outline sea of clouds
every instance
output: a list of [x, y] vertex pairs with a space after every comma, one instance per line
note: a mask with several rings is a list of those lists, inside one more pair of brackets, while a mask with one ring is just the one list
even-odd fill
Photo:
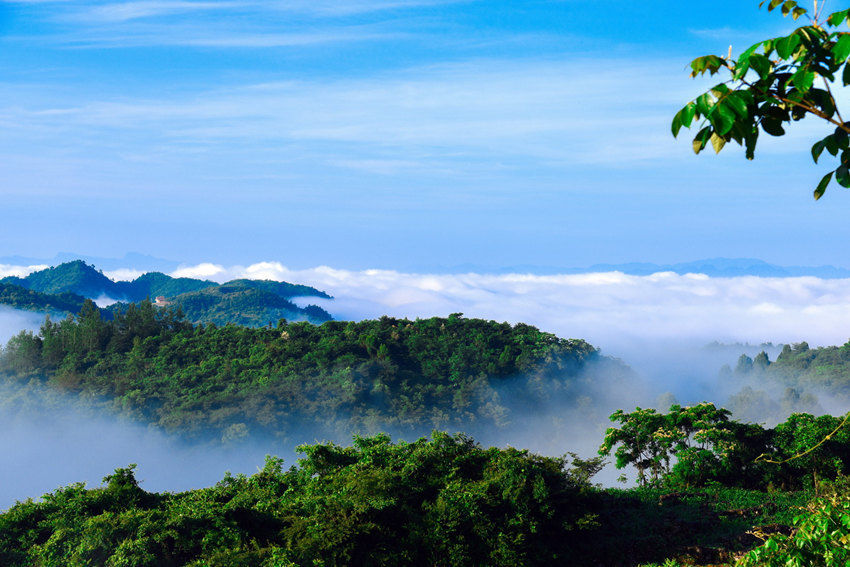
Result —
[[[323, 266], [295, 271], [278, 262], [263, 262], [245, 266], [224, 266], [207, 262], [174, 270], [173, 276], [204, 278], [221, 282], [236, 278], [272, 279], [312, 285], [333, 295], [334, 300], [307, 300], [327, 308], [337, 319], [352, 320], [388, 315], [413, 318], [445, 315], [461, 311], [465, 316], [531, 324], [564, 337], [582, 337], [607, 351], [622, 348], [637, 341], [671, 339], [675, 340], [790, 343], [806, 340], [812, 345], [843, 344], [850, 336], [850, 279], [826, 279], [814, 277], [773, 278], [746, 276], [724, 278], [666, 272], [643, 276], [613, 272], [560, 275], [407, 273], [389, 270], [346, 270]], [[127, 279], [141, 274], [131, 269], [106, 272], [110, 277]]]
[[[170, 275], [225, 281], [237, 278], [270, 279], [310, 285], [330, 293], [334, 299], [298, 298], [300, 304], [317, 303], [339, 320], [357, 320], [385, 315], [414, 318], [462, 312], [465, 316], [531, 324], [565, 338], [583, 338], [601, 349], [603, 353], [621, 358], [641, 375], [641, 381], [593, 396], [593, 408], [564, 412], [563, 408], [544, 408], [523, 428], [483, 442], [520, 446], [547, 453], [575, 450], [584, 456], [592, 456], [606, 426], [608, 414], [618, 408], [654, 406], [662, 398], [688, 404], [708, 399], [722, 406], [740, 386], [722, 386], [717, 378], [721, 364], [733, 364], [742, 351], [753, 357], [762, 342], [787, 343], [806, 341], [813, 345], [843, 344], [850, 336], [850, 279], [737, 277], [725, 278], [667, 272], [638, 276], [615, 272], [564, 275], [407, 273], [388, 270], [346, 270], [323, 266], [295, 271], [278, 262], [263, 262], [245, 266], [226, 266], [210, 263], [179, 267]], [[255, 444], [226, 451], [207, 451], [187, 446], [138, 424], [122, 423], [112, 417], [53, 411], [0, 412], [0, 420], [7, 433], [0, 444], [3, 454], [16, 456], [1, 477], [0, 509], [25, 496], [35, 496], [80, 479], [94, 485], [114, 467], [136, 462], [149, 490], [172, 490], [207, 485], [222, 477], [223, 471], [253, 472], [266, 452], [281, 453], [281, 448]], [[37, 329], [42, 316], [6, 309], [0, 311], [0, 338], [3, 342], [22, 329]], [[0, 266], [0, 275], [25, 275], [44, 266]], [[104, 273], [114, 279], [131, 279], [143, 273], [131, 267]], [[717, 350], [702, 348], [711, 341], [749, 343]], [[847, 411], [820, 397], [821, 406], [832, 413]], [[599, 479], [609, 485], [619, 472], [611, 467]], [[45, 464], [59, 454], [64, 455], [61, 468]], [[292, 464], [292, 447], [283, 450]], [[773, 360], [779, 347], [768, 348]]]
[[[471, 317], [532, 324], [563, 337], [583, 338], [606, 351], [615, 353], [637, 342], [665, 340], [792, 343], [806, 340], [811, 345], [842, 344], [850, 338], [850, 279], [827, 279], [815, 277], [774, 278], [751, 276], [718, 278], [705, 275], [664, 272], [643, 276], [614, 272], [556, 275], [466, 273], [462, 274], [414, 273], [373, 269], [357, 271], [322, 266], [306, 269], [291, 269], [279, 262], [270, 261], [244, 266], [227, 266], [211, 263], [183, 266], [171, 272], [171, 276], [201, 278], [222, 282], [238, 278], [267, 279], [311, 285], [332, 295], [335, 299], [303, 298], [300, 303], [318, 303], [340, 320], [357, 320], [388, 315], [408, 318], [439, 316], [460, 312]], [[45, 267], [0, 265], [0, 277], [25, 274]], [[133, 279], [144, 273], [131, 267], [104, 272], [115, 280]]]

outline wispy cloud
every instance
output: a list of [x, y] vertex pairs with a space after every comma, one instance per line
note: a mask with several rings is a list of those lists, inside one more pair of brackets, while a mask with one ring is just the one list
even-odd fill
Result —
[[322, 44], [384, 40], [390, 41], [421, 34], [421, 30], [402, 20], [397, 23], [381, 14], [456, 2], [455, 0], [341, 1], [309, 2], [299, 0], [290, 2], [239, 0], [147, 0], [120, 2], [65, 2], [61, 0], [32, 0], [28, 2], [11, 2], [31, 9], [26, 17], [36, 25], [26, 27], [35, 31], [4, 36], [5, 41], [81, 49], [130, 48], [140, 47], [211, 48], [296, 48]]
[[[440, 167], [439, 161], [487, 159], [488, 163], [520, 156], [544, 160], [552, 164], [603, 163], [616, 167], [646, 160], [668, 159], [683, 152], [683, 146], [670, 138], [666, 124], [674, 106], [687, 98], [691, 86], [665, 70], [671, 67], [653, 61], [640, 66], [631, 61], [574, 59], [557, 61], [523, 60], [486, 60], [415, 68], [363, 78], [313, 81], [281, 81], [219, 89], [165, 99], [92, 100], [69, 106], [48, 102], [28, 107], [0, 105], [0, 122], [27, 137], [42, 131], [76, 131], [98, 143], [104, 130], [120, 129], [128, 139], [130, 133], [147, 133], [159, 139], [160, 144], [213, 146], [241, 141], [254, 145], [319, 143], [336, 144], [326, 152], [326, 162], [357, 168], [414, 168], [419, 155], [422, 168]], [[575, 76], [592, 76], [592, 84], [575, 81]], [[674, 85], [659, 91], [657, 84]], [[631, 92], [626, 103], [621, 93]]]
[[111, 2], [99, 5], [81, 6], [75, 14], [75, 19], [99, 22], [124, 22], [137, 19], [203, 11], [222, 10], [227, 10], [243, 6], [244, 2], [230, 2], [226, 1], [212, 2], [177, 0], [165, 1]]
[[133, 1], [11, 0], [3, 0], [1, 3], [24, 6], [52, 5], [57, 9], [48, 17], [55, 21], [73, 22], [79, 25], [127, 24], [142, 20], [171, 19], [182, 19], [203, 14], [218, 14], [222, 17], [237, 15], [254, 17], [277, 18], [289, 14], [301, 17], [321, 19], [336, 19], [375, 13], [404, 11], [450, 4], [467, 3], [475, 0], [319, 0], [315, 1], [299, 0], [140, 0]]

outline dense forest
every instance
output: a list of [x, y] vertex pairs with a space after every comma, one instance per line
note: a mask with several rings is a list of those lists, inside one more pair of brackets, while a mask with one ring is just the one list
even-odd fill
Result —
[[[829, 524], [838, 515], [828, 502], [847, 491], [845, 484], [820, 482], [818, 496], [809, 491], [767, 492], [711, 485], [682, 490], [648, 486], [635, 489], [602, 489], [590, 483], [602, 460], [544, 457], [515, 449], [483, 448], [467, 437], [434, 432], [430, 439], [393, 443], [388, 436], [356, 437], [352, 448], [323, 443], [299, 447], [304, 458], [286, 471], [281, 460], [268, 456], [264, 467], [252, 476], [226, 474], [216, 486], [179, 493], [150, 493], [141, 488], [132, 464], [105, 477], [99, 489], [73, 483], [35, 500], [20, 502], [0, 516], [0, 562], [5, 565], [248, 566], [440, 565], [451, 566], [502, 565], [665, 565], [718, 565], [740, 560], [742, 565], [764, 565], [760, 559], [770, 554], [785, 563], [795, 523]], [[848, 523], [830, 527], [836, 539], [848, 536]], [[841, 544], [823, 549], [841, 558]], [[809, 506], [810, 515], [795, 520], [802, 506]], [[826, 564], [815, 561], [789, 564], [809, 565]], [[770, 538], [763, 546], [759, 537]]]
[[472, 430], [501, 427], [532, 412], [549, 399], [568, 407], [575, 404], [585, 376], [581, 373], [591, 362], [606, 366], [608, 374], [627, 380], [631, 375], [623, 364], [603, 357], [585, 341], [561, 339], [530, 326], [464, 318], [460, 315], [411, 321], [386, 317], [362, 322], [289, 323], [282, 320], [276, 325], [256, 328], [232, 325], [193, 325], [183, 320], [177, 310], [157, 308], [147, 301], [132, 305], [106, 320], [90, 301], [76, 317], [45, 322], [38, 333], [23, 332], [9, 340], [0, 357], [0, 368], [11, 381], [22, 385], [34, 379], [81, 398], [102, 400], [112, 409], [187, 437], [214, 438], [229, 442], [256, 435], [270, 435], [286, 441], [295, 429], [309, 428], [317, 436], [346, 432], [396, 431], [422, 435], [434, 428]]
[[[692, 406], [673, 405], [666, 413], [641, 408], [614, 413], [597, 458], [545, 457], [519, 450], [482, 447], [463, 434], [453, 436], [434, 431], [428, 439], [392, 442], [387, 434], [356, 437], [351, 448], [323, 442], [299, 447], [304, 458], [287, 470], [272, 456], [255, 476], [229, 475], [213, 487], [178, 493], [147, 493], [136, 479], [133, 465], [115, 470], [98, 489], [73, 484], [0, 513], [0, 563], [12, 565], [213, 565], [276, 566], [373, 564], [378, 565], [650, 565], [783, 564], [799, 554], [795, 541], [814, 526], [837, 526], [813, 548], [806, 539], [808, 554], [833, 553], [850, 534], [846, 474], [850, 465], [850, 437], [841, 418], [796, 413], [774, 427], [736, 421], [727, 410], [705, 403]], [[411, 320], [386, 317], [364, 322], [290, 323], [284, 320], [260, 327], [190, 323], [179, 310], [142, 301], [106, 315], [87, 299], [76, 316], [45, 321], [38, 332], [20, 332], [0, 352], [0, 366], [7, 391], [45, 388], [147, 423], [191, 441], [229, 445], [260, 438], [288, 443], [303, 429], [316, 437], [393, 430], [408, 439], [432, 430], [488, 431], [529, 418], [549, 404], [566, 410], [588, 402], [586, 395], [604, 374], [604, 388], [628, 387], [635, 377], [622, 362], [604, 357], [585, 341], [559, 338], [528, 325], [450, 317]], [[590, 481], [612, 456], [617, 467], [631, 466], [638, 472], [638, 489], [603, 489]], [[0, 403], [6, 411], [28, 412], [27, 397], [15, 394]], [[765, 364], [761, 356], [731, 373], [740, 376]]]
[[[188, 322], [199, 324], [213, 324], [220, 325], [233, 324], [247, 326], [263, 326], [271, 323], [275, 324], [281, 319], [295, 319], [304, 320], [314, 323], [322, 323], [333, 318], [323, 309], [314, 305], [301, 308], [274, 290], [276, 286], [263, 284], [276, 284], [280, 282], [243, 280], [235, 280], [222, 285], [208, 287], [197, 291], [184, 293], [169, 299], [171, 306], [180, 310]], [[112, 313], [128, 308], [128, 304], [117, 304], [110, 307]]]
[[783, 346], [776, 359], [772, 361], [768, 353], [763, 351], [753, 357], [742, 354], [733, 367], [727, 365], [720, 369], [719, 380], [720, 386], [745, 385], [728, 401], [728, 407], [739, 417], [754, 421], [770, 420], [772, 416], [787, 415], [792, 412], [824, 413], [823, 401], [833, 408], [844, 408], [850, 401], [850, 342], [843, 345], [812, 348], [805, 342]]
[[[47, 318], [38, 332], [20, 332], [0, 351], [0, 370], [7, 397], [0, 402], [3, 411], [31, 412], [25, 392], [48, 389], [69, 400], [126, 416], [192, 441], [232, 446], [252, 439], [287, 444], [307, 430], [315, 438], [362, 433], [350, 448], [324, 442], [299, 447], [304, 457], [288, 471], [272, 456], [255, 476], [227, 475], [214, 487], [174, 494], [148, 492], [137, 482], [132, 464], [107, 476], [99, 489], [73, 483], [33, 501], [20, 502], [0, 516], [0, 563], [12, 565], [407, 565], [574, 565], [783, 564], [801, 553], [795, 542], [818, 526], [836, 526], [814, 546], [804, 538], [810, 557], [836, 552], [850, 536], [846, 474], [850, 468], [850, 437], [843, 418], [796, 413], [772, 427], [732, 419], [731, 411], [708, 404], [614, 412], [597, 458], [545, 457], [519, 450], [481, 447], [464, 434], [452, 436], [435, 430], [490, 431], [516, 425], [553, 406], [565, 411], [595, 402], [587, 397], [596, 389], [629, 388], [636, 377], [622, 362], [605, 357], [583, 340], [563, 339], [530, 326], [464, 318], [460, 313], [443, 318], [311, 323], [279, 321], [261, 326], [195, 324], [184, 317], [181, 306], [159, 307], [146, 300], [106, 312], [85, 299], [78, 314], [60, 319]], [[809, 383], [768, 375], [781, 367], [807, 369], [846, 348], [814, 349], [798, 345], [786, 347], [774, 363], [763, 353], [722, 374], [737, 381], [768, 376], [790, 390]], [[604, 489], [590, 482], [608, 459], [637, 471], [638, 489]], [[228, 293], [228, 285], [200, 289], [185, 295]], [[384, 430], [410, 440], [432, 430], [430, 438], [393, 443]], [[233, 291], [271, 292], [233, 282]]]
[[84, 297], [71, 293], [51, 294], [38, 292], [16, 285], [8, 283], [0, 283], [0, 304], [17, 309], [40, 312], [59, 316], [77, 313], [81, 310], [86, 300]]

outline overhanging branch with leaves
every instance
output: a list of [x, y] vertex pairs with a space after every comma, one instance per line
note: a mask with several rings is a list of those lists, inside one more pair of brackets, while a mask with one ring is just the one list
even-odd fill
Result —
[[811, 12], [791, 0], [764, 0], [759, 6], [767, 5], [768, 12], [776, 9], [796, 20], [806, 18], [809, 24], [796, 29], [789, 35], [760, 41], [747, 49], [735, 60], [730, 50], [727, 56], [708, 55], [696, 58], [691, 64], [691, 77], [729, 73], [729, 78], [713, 87], [686, 105], [675, 115], [671, 126], [673, 135], [677, 136], [682, 128], [700, 127], [693, 140], [693, 150], [698, 154], [710, 144], [718, 154], [731, 140], [744, 148], [747, 159], [753, 159], [761, 130], [772, 136], [783, 136], [787, 125], [811, 115], [834, 127], [834, 131], [812, 145], [811, 154], [816, 164], [825, 151], [838, 160], [836, 167], [822, 178], [814, 190], [814, 198], [819, 199], [833, 179], [842, 186], [850, 188], [850, 122], [846, 122], [839, 111], [832, 85], [850, 86], [850, 32], [839, 31], [839, 26], [850, 25], [850, 8], [835, 12], [824, 18], [822, 13], [826, 2], [815, 2]]

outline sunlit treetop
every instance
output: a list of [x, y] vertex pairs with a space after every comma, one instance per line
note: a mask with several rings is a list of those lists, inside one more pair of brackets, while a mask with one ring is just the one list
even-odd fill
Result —
[[693, 140], [693, 149], [698, 154], [710, 143], [717, 154], [732, 140], [744, 148], [747, 159], [753, 159], [761, 130], [772, 136], [784, 136], [786, 125], [811, 115], [827, 123], [832, 132], [814, 144], [810, 150], [816, 164], [825, 150], [838, 160], [835, 168], [821, 179], [814, 191], [814, 198], [819, 199], [833, 179], [844, 187], [850, 188], [850, 122], [845, 122], [836, 102], [836, 90], [850, 84], [850, 32], [838, 29], [850, 24], [850, 9], [829, 13], [823, 12], [827, 1], [814, 0], [812, 11], [802, 7], [794, 0], [764, 0], [759, 4], [769, 11], [780, 10], [783, 15], [807, 23], [788, 35], [764, 40], [752, 45], [735, 59], [731, 49], [726, 56], [708, 55], [696, 58], [691, 64], [691, 76], [726, 74], [729, 79], [716, 85], [689, 103], [676, 114], [672, 123], [672, 134], [677, 137], [681, 128], [698, 124], [699, 129]]

